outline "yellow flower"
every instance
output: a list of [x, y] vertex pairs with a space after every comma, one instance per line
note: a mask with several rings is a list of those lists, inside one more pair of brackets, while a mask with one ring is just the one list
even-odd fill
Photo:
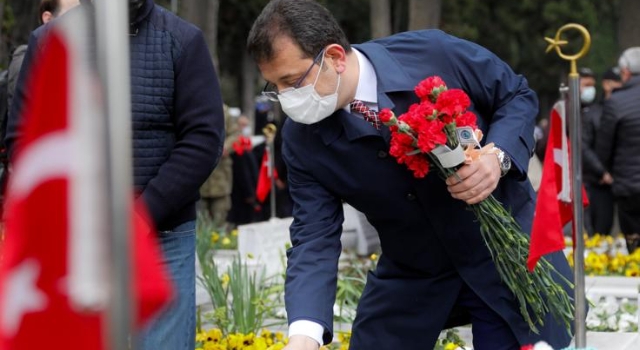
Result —
[[222, 332], [221, 330], [217, 328], [214, 328], [207, 331], [206, 336], [207, 334], [207, 339], [205, 339], [209, 342], [218, 343], [222, 340]]
[[222, 240], [222, 245], [224, 246], [228, 246], [231, 242], [231, 241], [228, 237], [224, 237]]
[[235, 237], [236, 236], [238, 236], [238, 231], [239, 230], [235, 229], [231, 231], [231, 235]]
[[223, 273], [220, 278], [223, 288], [226, 288], [230, 280], [230, 277], [228, 273]]
[[215, 243], [219, 241], [220, 237], [219, 233], [215, 232], [212, 232], [211, 235], [211, 243]]
[[277, 341], [282, 342], [284, 338], [284, 333], [282, 332], [276, 332], [275, 337]]
[[378, 259], [378, 255], [374, 253], [370, 255], [370, 260], [375, 261]]
[[444, 350], [454, 350], [458, 348], [458, 346], [454, 343], [447, 343], [444, 348]]
[[252, 253], [248, 253], [247, 256], [248, 259], [254, 259], [254, 255]]
[[196, 334], [196, 342], [203, 342], [207, 340], [207, 333], [205, 332], [200, 332]]
[[226, 346], [225, 348], [222, 344], [216, 343], [206, 343], [203, 350], [226, 350]]
[[628, 277], [640, 277], [640, 266], [636, 264], [631, 264], [625, 271], [625, 276]]

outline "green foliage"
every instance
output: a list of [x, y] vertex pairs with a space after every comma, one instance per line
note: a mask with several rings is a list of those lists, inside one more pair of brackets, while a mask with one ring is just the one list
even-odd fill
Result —
[[351, 324], [354, 320], [356, 307], [365, 287], [368, 272], [375, 268], [377, 261], [377, 256], [373, 255], [369, 258], [363, 258], [344, 252], [343, 254], [350, 257], [343, 262], [344, 267], [340, 268], [337, 281], [336, 302], [338, 309], [333, 318], [338, 322]]
[[282, 294], [284, 290], [282, 283], [278, 279], [265, 277], [263, 268], [258, 271], [240, 258], [236, 257], [228, 268], [225, 273], [221, 273], [213, 258], [212, 241], [199, 235], [197, 240], [196, 251], [203, 275], [197, 278], [205, 288], [210, 297], [214, 310], [205, 316], [205, 320], [211, 322], [226, 335], [233, 333], [256, 334], [262, 328], [284, 323], [284, 320], [275, 322], [271, 324], [266, 324], [267, 320], [276, 318], [276, 312], [282, 305]]
[[201, 213], [198, 213], [196, 224], [196, 233], [200, 242], [207, 242], [203, 248], [219, 250], [220, 249], [227, 249], [232, 250], [237, 249], [238, 243], [238, 233], [237, 229], [228, 230], [228, 227], [220, 227], [216, 226], [210, 217]]
[[[460, 337], [457, 329], [449, 329], [445, 331], [444, 336], [438, 339], [435, 345], [434, 350], [447, 350], [451, 348], [457, 349], [458, 348], [464, 349], [466, 344]], [[453, 348], [449, 343], [455, 345]]]
[[[561, 82], [566, 80], [569, 64], [558, 57], [555, 53], [545, 54], [546, 43], [543, 37], [553, 37], [561, 26], [568, 23], [579, 23], [586, 27], [592, 35], [592, 45], [588, 55], [579, 62], [579, 66], [588, 66], [597, 72], [603, 72], [616, 63], [618, 53], [615, 28], [617, 19], [615, 15], [616, 2], [607, 0], [561, 0], [547, 1], [527, 0], [507, 2], [498, 0], [475, 1], [471, 0], [443, 0], [442, 29], [452, 34], [475, 42], [489, 49], [512, 66], [516, 72], [526, 76], [530, 85], [539, 95], [541, 102], [541, 114], [545, 117], [550, 106], [558, 97], [558, 87]], [[576, 52], [575, 46], [582, 43], [572, 40], [573, 45], [562, 50], [568, 52]]]

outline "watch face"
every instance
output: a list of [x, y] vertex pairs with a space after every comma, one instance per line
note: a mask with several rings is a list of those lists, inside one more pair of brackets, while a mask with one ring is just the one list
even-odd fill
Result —
[[500, 163], [502, 175], [504, 175], [510, 170], [511, 166], [511, 161], [510, 157], [502, 152], [502, 158]]

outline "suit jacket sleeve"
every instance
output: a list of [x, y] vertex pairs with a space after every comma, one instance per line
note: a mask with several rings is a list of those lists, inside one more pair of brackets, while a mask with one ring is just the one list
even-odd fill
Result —
[[294, 203], [293, 212], [294, 221], [290, 228], [292, 246], [287, 252], [288, 261], [285, 288], [285, 300], [289, 324], [297, 320], [310, 320], [322, 325], [325, 329], [323, 339], [326, 345], [332, 341], [333, 305], [335, 301], [338, 261], [341, 250], [340, 235], [342, 231], [343, 214], [341, 201], [328, 191], [310, 174], [304, 171], [300, 161], [293, 153], [285, 138], [283, 145], [283, 157], [288, 168], [288, 180], [290, 193]]
[[582, 141], [583, 147], [582, 149], [584, 172], [592, 173], [600, 179], [606, 170], [597, 155], [594, 148], [596, 136], [596, 132], [594, 122], [594, 118], [599, 117], [594, 113], [602, 113], [601, 109], [593, 108], [583, 114], [582, 119]]
[[15, 86], [7, 120], [7, 128], [4, 141], [10, 161], [13, 160], [14, 153], [16, 149], [22, 122], [21, 113], [22, 115], [24, 105], [26, 105], [29, 96], [26, 93], [29, 72], [33, 61], [39, 49], [39, 38], [43, 33], [44, 27], [42, 26], [31, 34], [28, 46], [21, 63], [20, 67], [14, 67], [14, 69], [19, 69], [19, 73], [15, 82]]
[[616, 129], [617, 125], [617, 120], [614, 106], [612, 105], [610, 100], [605, 102], [603, 113], [597, 138], [596, 139], [596, 145], [595, 150], [598, 157], [606, 169], [611, 169], [612, 161], [612, 157], [615, 140]]
[[512, 169], [516, 171], [520, 179], [525, 179], [529, 161], [533, 153], [535, 145], [534, 134], [535, 121], [538, 113], [538, 99], [534, 91], [529, 88], [527, 80], [521, 75], [516, 74], [508, 65], [488, 50], [476, 44], [448, 35], [443, 41], [441, 48], [443, 53], [442, 58], [450, 66], [448, 71], [456, 75], [453, 80], [461, 83], [461, 88], [469, 94], [475, 108], [479, 114], [479, 123], [484, 125], [486, 143], [492, 142], [511, 156], [513, 163]]

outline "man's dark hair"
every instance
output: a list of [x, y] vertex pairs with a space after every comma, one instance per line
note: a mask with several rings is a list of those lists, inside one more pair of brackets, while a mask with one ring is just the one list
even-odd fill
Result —
[[257, 63], [270, 61], [274, 57], [273, 43], [275, 39], [281, 36], [287, 36], [297, 43], [306, 57], [315, 57], [325, 46], [335, 43], [341, 45], [348, 53], [351, 48], [346, 36], [335, 19], [330, 12], [315, 0], [273, 0], [268, 3], [254, 23], [248, 37], [247, 44], [247, 50]]
[[603, 73], [602, 78], [604, 80], [613, 80], [619, 82], [621, 81], [620, 70], [618, 67], [612, 67]]
[[43, 0], [40, 2], [39, 13], [39, 21], [42, 21], [42, 14], [47, 11], [54, 15], [55, 16], [57, 16], [58, 12], [60, 9], [60, 5], [59, 0]]
[[595, 78], [595, 74], [594, 74], [593, 70], [587, 67], [582, 67], [578, 69], [578, 73], [580, 77], [588, 77]]

